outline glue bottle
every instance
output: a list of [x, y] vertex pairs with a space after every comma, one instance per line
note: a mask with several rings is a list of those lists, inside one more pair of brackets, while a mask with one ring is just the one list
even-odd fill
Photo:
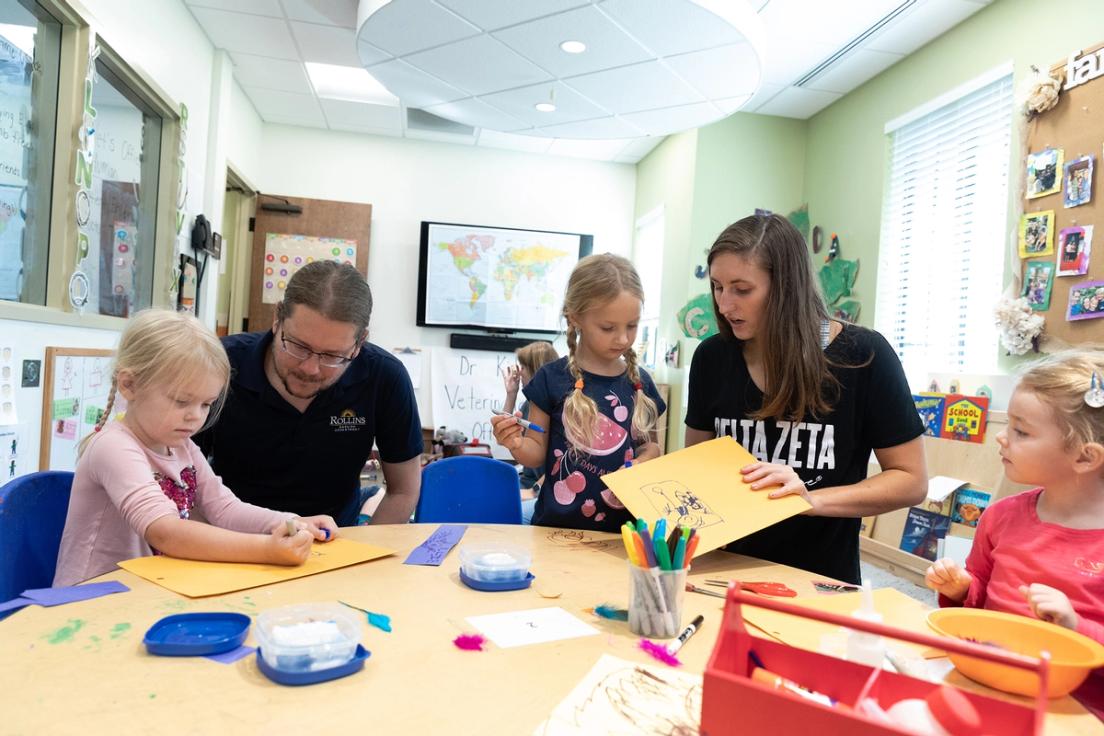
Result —
[[[881, 636], [851, 629], [848, 633], [846, 652], [846, 659], [855, 662], [873, 667], [881, 667], [885, 656], [885, 647]], [[852, 613], [853, 617], [869, 622], [882, 623], [882, 615], [875, 610], [872, 589], [869, 579], [863, 579], [862, 584], [862, 605]]]

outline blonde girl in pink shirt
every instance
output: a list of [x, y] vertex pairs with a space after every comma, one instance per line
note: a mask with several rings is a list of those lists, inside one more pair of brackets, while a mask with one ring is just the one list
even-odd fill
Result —
[[[1020, 379], [1008, 405], [1008, 428], [996, 436], [1006, 476], [1012, 481], [1039, 487], [997, 501], [982, 514], [965, 570], [948, 557], [937, 561], [927, 569], [926, 584], [939, 593], [940, 605], [976, 607], [1031, 616], [1074, 630], [1104, 643], [1104, 350], [1080, 349], [1055, 354], [1031, 366]], [[1104, 679], [1097, 671], [1075, 694], [1087, 705], [1098, 710], [1104, 703]]]
[[[217, 337], [192, 316], [165, 310], [145, 310], [131, 319], [122, 334], [116, 355], [108, 404], [93, 433], [82, 442], [53, 584], [66, 586], [108, 572], [120, 561], [154, 553], [189, 559], [298, 565], [307, 559], [313, 542], [335, 538], [338, 529], [330, 516], [299, 517], [244, 503], [220, 482], [191, 438], [217, 412], [227, 389], [230, 369], [224, 350]], [[109, 422], [117, 393], [127, 400], [123, 419]], [[287, 521], [293, 521], [296, 532], [289, 535]]]

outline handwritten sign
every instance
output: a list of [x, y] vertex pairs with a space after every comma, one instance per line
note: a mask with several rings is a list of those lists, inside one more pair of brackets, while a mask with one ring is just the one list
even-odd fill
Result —
[[[509, 458], [510, 453], [495, 442], [490, 419], [494, 411], [502, 410], [505, 400], [505, 390], [502, 375], [504, 368], [516, 364], [516, 357], [511, 353], [435, 348], [432, 359], [432, 414], [434, 427], [444, 427], [465, 433], [469, 440], [476, 439], [481, 443], [491, 445], [494, 457]], [[518, 407], [525, 398], [519, 392]]]

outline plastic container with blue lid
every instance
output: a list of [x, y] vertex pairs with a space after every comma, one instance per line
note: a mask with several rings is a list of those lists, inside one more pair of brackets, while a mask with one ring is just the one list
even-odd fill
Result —
[[270, 665], [262, 649], [258, 649], [256, 653], [256, 661], [261, 672], [270, 679], [280, 684], [292, 686], [308, 685], [348, 676], [362, 669], [365, 661], [372, 654], [358, 643], [352, 658], [341, 664], [324, 669], [287, 671]]
[[143, 642], [150, 654], [166, 656], [203, 656], [222, 653], [240, 647], [245, 640], [251, 622], [248, 616], [238, 613], [190, 613], [170, 615], [159, 620], [146, 632]]
[[462, 545], [459, 550], [461, 580], [471, 587], [482, 590], [511, 590], [527, 587], [532, 579], [529, 570], [532, 555], [528, 550], [520, 546], [506, 543], [477, 543]]
[[264, 611], [259, 615], [254, 633], [264, 660], [270, 669], [287, 673], [320, 671], [340, 667], [355, 657], [362, 630], [360, 618], [336, 603], [312, 603], [281, 607]]

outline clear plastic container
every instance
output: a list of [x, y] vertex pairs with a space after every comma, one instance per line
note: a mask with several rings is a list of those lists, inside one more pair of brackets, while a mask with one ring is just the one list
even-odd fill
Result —
[[527, 576], [531, 561], [531, 551], [519, 546], [503, 543], [463, 544], [459, 550], [461, 568], [466, 576], [476, 581], [498, 583], [514, 582], [524, 580]]
[[258, 617], [254, 631], [264, 659], [272, 668], [288, 672], [311, 672], [339, 666], [353, 659], [361, 634], [360, 619], [343, 607], [333, 603], [313, 603], [282, 607], [264, 611]]

